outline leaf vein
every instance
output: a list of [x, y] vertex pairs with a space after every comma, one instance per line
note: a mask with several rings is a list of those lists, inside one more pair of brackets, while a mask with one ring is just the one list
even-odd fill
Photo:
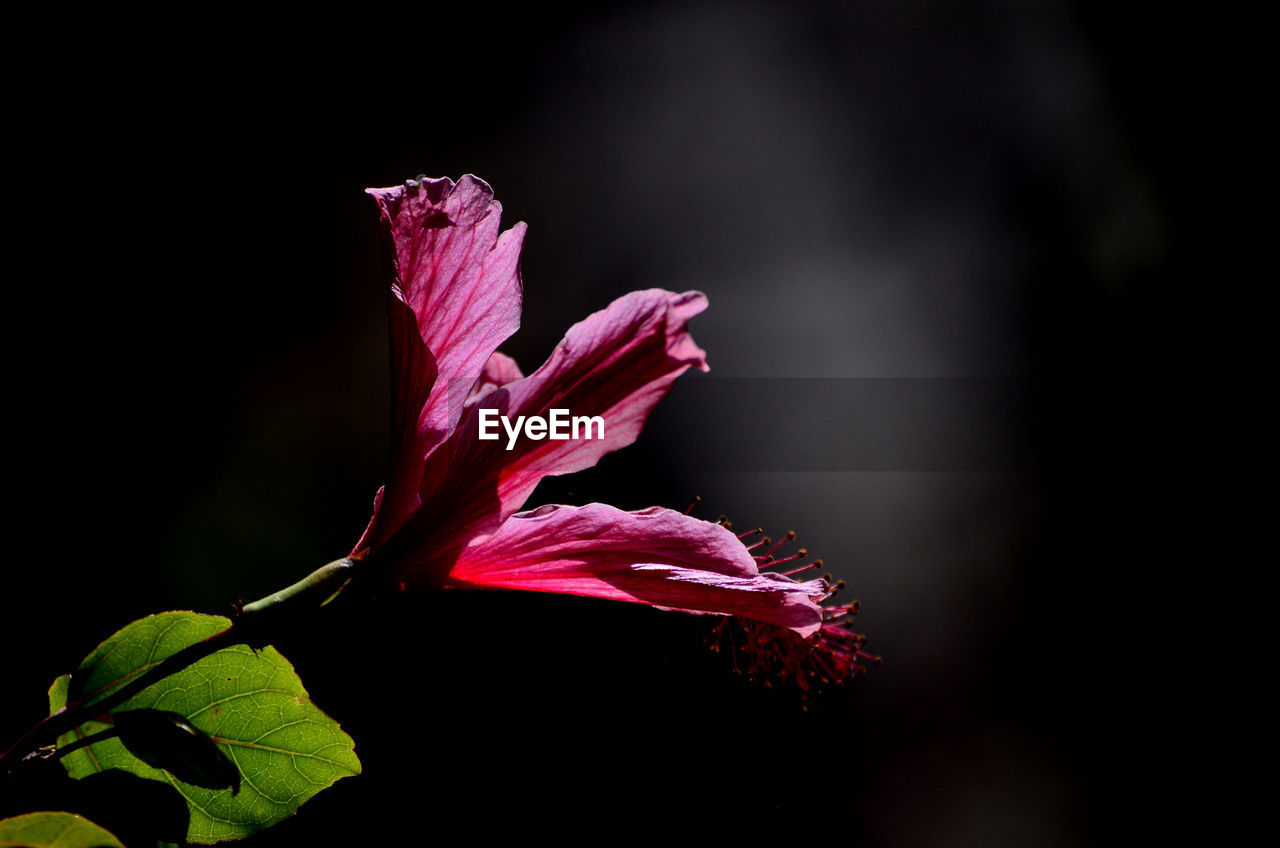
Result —
[[[358, 773], [345, 764], [335, 760], [320, 756], [316, 753], [311, 753], [300, 751], [296, 751], [257, 744], [253, 742], [232, 739], [216, 736], [209, 737], [215, 742], [233, 746], [244, 747], [267, 752], [287, 755], [293, 757], [302, 757], [317, 760], [328, 764], [354, 775]], [[316, 752], [322, 751], [332, 747], [345, 747], [342, 742], [335, 742], [319, 747]]]
[[191, 719], [212, 707], [240, 698], [267, 693], [275, 693], [284, 694], [296, 697], [296, 693], [286, 689], [264, 688], [235, 693], [224, 698], [212, 701], [198, 710], [188, 715], [187, 718]]

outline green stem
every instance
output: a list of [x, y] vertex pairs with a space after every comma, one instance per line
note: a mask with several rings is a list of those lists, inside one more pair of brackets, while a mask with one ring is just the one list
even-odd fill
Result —
[[45, 758], [44, 761], [53, 762], [81, 748], [118, 736], [119, 730], [113, 727], [93, 734], [79, 738], [74, 741], [62, 746]]
[[352, 580], [354, 561], [348, 557], [327, 564], [296, 583], [252, 603], [244, 605], [241, 611], [243, 616], [281, 610], [286, 608], [308, 610], [312, 601], [316, 601], [314, 608], [324, 607], [336, 597]]

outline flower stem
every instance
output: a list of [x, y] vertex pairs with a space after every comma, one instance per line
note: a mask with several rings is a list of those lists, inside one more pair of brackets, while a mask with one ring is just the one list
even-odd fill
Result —
[[296, 583], [249, 604], [243, 605], [241, 615], [252, 615], [285, 609], [308, 609], [310, 602], [317, 600], [313, 608], [324, 607], [336, 597], [352, 579], [354, 562], [351, 558], [344, 558], [327, 564]]
[[81, 748], [119, 736], [118, 728], [113, 727], [102, 731], [79, 738], [59, 748], [47, 757], [46, 761], [53, 762]]

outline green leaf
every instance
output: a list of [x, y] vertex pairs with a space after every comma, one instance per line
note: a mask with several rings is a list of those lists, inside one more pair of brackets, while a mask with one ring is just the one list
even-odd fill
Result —
[[[131, 754], [117, 738], [107, 739], [66, 755], [62, 761], [72, 777], [80, 778], [112, 767], [171, 784], [186, 799], [191, 814], [187, 841], [204, 844], [241, 838], [287, 818], [306, 800], [341, 778], [361, 772], [353, 741], [334, 721], [313, 704], [290, 663], [271, 646], [257, 652], [245, 645], [236, 645], [217, 652], [139, 692], [111, 712], [152, 708], [180, 714], [217, 744], [242, 774], [240, 790], [203, 788], [180, 781], [168, 772], [148, 765]], [[64, 674], [50, 687], [50, 711], [61, 709], [72, 690], [96, 701], [164, 658], [227, 627], [228, 619], [185, 612], [166, 612], [135, 621], [105, 641], [82, 664], [72, 680]], [[60, 745], [108, 728], [110, 724], [90, 721], [60, 738]]]
[[38, 812], [0, 820], [0, 848], [19, 846], [26, 848], [124, 848], [121, 842], [109, 832], [88, 820], [74, 814], [63, 812]]
[[217, 634], [232, 624], [226, 617], [196, 614], [191, 612], [166, 612], [134, 621], [101, 643], [82, 663], [73, 677], [70, 697], [91, 704], [101, 699], [172, 655], [189, 646]]

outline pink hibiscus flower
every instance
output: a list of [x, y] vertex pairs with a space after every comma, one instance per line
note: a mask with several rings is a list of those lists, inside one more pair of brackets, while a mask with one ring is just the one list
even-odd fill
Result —
[[[553, 505], [519, 511], [542, 477], [580, 471], [635, 440], [651, 410], [687, 368], [707, 369], [705, 355], [688, 334], [687, 323], [708, 305], [704, 294], [653, 289], [630, 293], [572, 327], [544, 365], [528, 376], [497, 348], [519, 327], [522, 293], [519, 264], [525, 224], [500, 232], [501, 207], [485, 182], [469, 174], [459, 179], [422, 179], [368, 192], [377, 200], [391, 256], [392, 449], [389, 479], [376, 498], [373, 518], [351, 555], [394, 586], [493, 587], [593, 596], [690, 612], [737, 616], [743, 630], [721, 634], [741, 642], [753, 672], [847, 677], [862, 658], [861, 637], [843, 627], [856, 605], [823, 606], [833, 592], [827, 578], [795, 580], [794, 573], [821, 566], [820, 561], [785, 574], [760, 570], [804, 555], [774, 559], [767, 538], [749, 547], [726, 526], [659, 507], [629, 512], [605, 504]], [[516, 421], [518, 416], [547, 416], [553, 408], [603, 420], [602, 438], [540, 439], [528, 430], [512, 441], [500, 427], [498, 440], [480, 439], [483, 409]]]

